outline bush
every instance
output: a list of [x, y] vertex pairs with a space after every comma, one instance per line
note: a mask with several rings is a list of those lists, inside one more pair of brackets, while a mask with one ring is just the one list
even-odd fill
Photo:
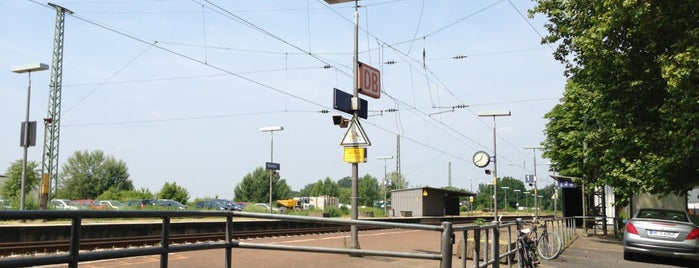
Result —
[[345, 212], [340, 208], [329, 208], [325, 210], [329, 215], [329, 217], [341, 217], [346, 215], [349, 213], [345, 214]]

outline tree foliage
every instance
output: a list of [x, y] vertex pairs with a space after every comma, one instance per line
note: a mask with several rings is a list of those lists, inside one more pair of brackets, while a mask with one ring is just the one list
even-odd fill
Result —
[[188, 201], [190, 196], [188, 190], [183, 187], [176, 184], [176, 182], [170, 183], [166, 182], [161, 189], [158, 194], [158, 198], [163, 199], [171, 199], [179, 202], [186, 205]]
[[129, 177], [128, 170], [125, 163], [121, 160], [117, 160], [112, 156], [105, 156], [102, 151], [98, 150], [92, 152], [84, 151], [85, 152], [76, 151], [72, 156], [68, 158], [67, 163], [63, 165], [60, 177], [61, 181], [59, 187], [58, 196], [63, 198], [74, 199], [93, 199], [110, 189], [117, 191], [126, 190], [133, 190], [133, 184]]
[[255, 203], [261, 202], [265, 203], [269, 201], [269, 194], [270, 173], [272, 173], [273, 192], [272, 197], [273, 200], [286, 199], [290, 198], [291, 190], [284, 179], [281, 179], [277, 173], [270, 170], [266, 170], [259, 166], [253, 173], [248, 173], [239, 184], [237, 184], [234, 190], [235, 196], [235, 201], [241, 201]]
[[388, 174], [388, 178], [391, 182], [391, 187], [389, 188], [393, 190], [398, 189], [404, 189], [408, 188], [409, 183], [403, 175], [403, 174], [394, 171]]
[[359, 189], [358, 198], [358, 206], [364, 206], [373, 207], [375, 200], [383, 199], [382, 192], [377, 179], [374, 177], [367, 174], [359, 179], [358, 184], [358, 191]]
[[564, 63], [569, 80], [562, 102], [546, 115], [548, 119], [545, 156], [553, 160], [556, 168], [562, 175], [577, 177], [591, 185], [609, 185], [614, 187], [622, 205], [632, 194], [640, 192], [663, 194], [675, 192], [683, 193], [699, 184], [699, 1], [648, 1], [604, 0], [596, 1], [574, 0], [539, 0], [537, 7], [530, 11], [530, 15], [543, 14], [551, 21], [546, 26], [549, 33], [542, 42], [557, 45], [554, 57]]
[[[506, 176], [506, 177], [499, 178], [498, 187], [498, 206], [501, 210], [506, 207], [509, 210], [516, 208], [517, 202], [521, 206], [525, 206], [525, 192], [527, 191], [524, 184], [521, 180]], [[493, 201], [492, 197], [494, 193], [492, 184], [478, 184], [478, 193], [474, 200], [474, 208], [482, 209], [487, 208], [492, 209]], [[509, 187], [506, 191], [501, 187]], [[529, 190], [531, 195], [533, 194], [533, 190]], [[533, 202], [527, 205], [533, 206]], [[531, 196], [529, 200], [533, 200]], [[518, 192], [514, 190], [519, 190], [519, 194]]]
[[[19, 207], [21, 192], [20, 190], [21, 186], [22, 170], [23, 160], [17, 160], [11, 164], [6, 172], [7, 179], [2, 186], [0, 193], [4, 199], [7, 199], [13, 207]], [[25, 201], [33, 200], [29, 193], [39, 185], [40, 181], [40, 175], [37, 171], [38, 164], [33, 161], [27, 161], [25, 185], [24, 191], [25, 193]]]
[[333, 181], [328, 177], [323, 181], [319, 180], [314, 186], [309, 196], [322, 196], [326, 195], [335, 197], [339, 196], [340, 188], [337, 183]]
[[116, 200], [123, 201], [139, 199], [152, 199], [156, 197], [150, 190], [146, 188], [142, 188], [138, 190], [114, 190], [113, 188], [104, 192], [95, 199], [100, 200]]

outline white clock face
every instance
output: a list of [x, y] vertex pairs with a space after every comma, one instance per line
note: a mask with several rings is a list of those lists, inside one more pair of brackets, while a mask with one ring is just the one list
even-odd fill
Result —
[[487, 166], [490, 162], [490, 157], [486, 152], [482, 151], [479, 151], [475, 153], [473, 157], [473, 163], [478, 167], [483, 167]]

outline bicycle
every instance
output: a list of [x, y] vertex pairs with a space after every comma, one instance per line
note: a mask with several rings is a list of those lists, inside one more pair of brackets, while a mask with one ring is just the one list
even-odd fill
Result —
[[518, 228], [518, 236], [516, 241], [516, 245], [518, 261], [518, 267], [523, 268], [532, 268], [538, 265], [539, 262], [536, 254], [534, 250], [534, 246], [535, 242], [530, 239], [529, 234], [531, 233], [531, 229], [527, 228], [526, 229]]
[[548, 232], [546, 223], [544, 222], [540, 225], [543, 230], [541, 236], [537, 238], [537, 227], [538, 226], [534, 225], [533, 230], [534, 241], [536, 241], [536, 247], [540, 257], [549, 260], [557, 257], [561, 250], [562, 242], [558, 234], [554, 232], [550, 233]]

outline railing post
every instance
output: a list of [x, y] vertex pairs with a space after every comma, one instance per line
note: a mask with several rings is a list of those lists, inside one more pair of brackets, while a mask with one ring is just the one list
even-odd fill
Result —
[[231, 268], [232, 266], [232, 243], [231, 245], [233, 234], [233, 218], [231, 213], [230, 215], [226, 217], [226, 242], [227, 246], [225, 250], [225, 259], [226, 257], [225, 264], [226, 262], [225, 267], [227, 268]]
[[441, 235], [441, 250], [442, 258], [440, 268], [452, 268], [452, 261], [454, 238], [453, 228], [451, 222], [443, 222], [442, 225], [444, 228]]
[[170, 217], [163, 217], [162, 227], [161, 248], [165, 249], [164, 250], [161, 254], [160, 261], [160, 267], [163, 268], [167, 268], [168, 266], [169, 245], [170, 225]]
[[499, 227], [499, 222], [497, 221], [492, 221], [493, 225], [492, 246], [492, 254], [494, 261], [492, 267], [494, 268], [498, 268], [499, 266], [499, 258], [500, 260], [499, 251], [499, 238], [500, 234]]
[[479, 264], [481, 256], [481, 248], [480, 244], [481, 236], [481, 229], [479, 228], [474, 230], [474, 238], [473, 259], [474, 267], [479, 267]]
[[78, 268], [79, 252], [80, 245], [81, 223], [81, 218], [77, 216], [72, 219], [71, 231], [70, 242], [70, 261], [68, 264], [69, 268]]
[[[467, 267], [467, 263], [468, 245], [468, 232], [467, 230], [463, 230], [462, 233], [462, 245], [460, 255], [461, 253], [462, 261], [462, 267]], [[477, 257], [474, 253], [474, 258]]]

